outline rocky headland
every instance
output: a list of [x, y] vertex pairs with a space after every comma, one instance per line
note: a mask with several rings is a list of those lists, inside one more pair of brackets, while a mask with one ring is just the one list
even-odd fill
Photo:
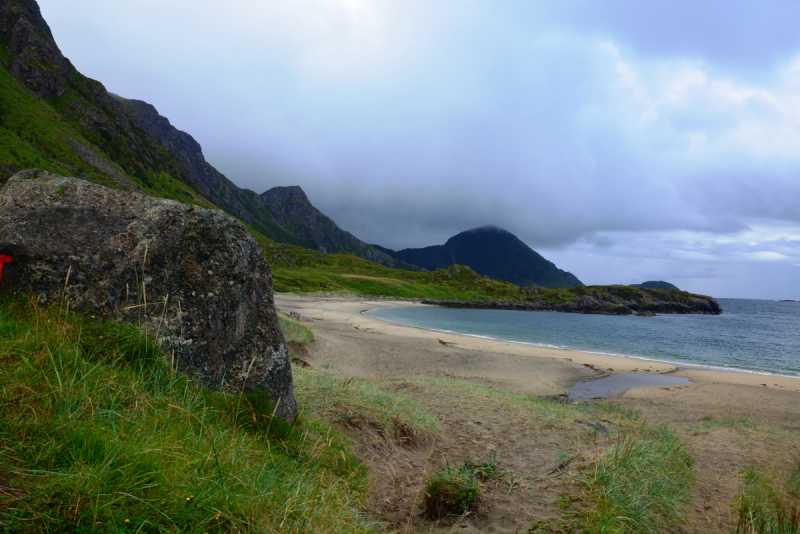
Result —
[[534, 311], [544, 311], [591, 314], [653, 316], [657, 314], [705, 314], [716, 315], [722, 313], [722, 309], [715, 298], [676, 290], [669, 291], [621, 286], [604, 286], [600, 287], [577, 288], [567, 291], [553, 299], [537, 297], [535, 292], [525, 300], [513, 301], [445, 301], [425, 298], [421, 303], [448, 307]]

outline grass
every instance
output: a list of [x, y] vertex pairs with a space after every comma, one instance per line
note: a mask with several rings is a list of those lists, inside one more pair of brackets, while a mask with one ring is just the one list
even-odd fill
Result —
[[316, 342], [313, 332], [301, 322], [295, 320], [278, 313], [278, 319], [286, 341], [289, 346], [305, 346], [309, 347], [313, 346]]
[[296, 398], [299, 404], [314, 413], [321, 414], [327, 419], [358, 429], [372, 429], [385, 438], [390, 439], [407, 448], [414, 448], [440, 433], [439, 424], [431, 414], [408, 397], [387, 391], [381, 381], [337, 377], [336, 375], [311, 368], [295, 371]]
[[735, 521], [731, 529], [732, 534], [800, 534], [800, 472], [800, 458], [798, 458], [793, 469], [784, 473], [767, 471], [752, 467], [742, 472], [742, 494], [734, 505]]
[[600, 442], [594, 430], [594, 438], [603, 448], [576, 454], [561, 451], [556, 459], [559, 467], [571, 465], [578, 474], [572, 475], [565, 471], [564, 477], [573, 481], [572, 489], [563, 494], [559, 501], [563, 510], [563, 516], [555, 522], [535, 522], [529, 532], [565, 532], [648, 533], [671, 531], [686, 521], [688, 506], [691, 502], [694, 483], [693, 459], [674, 429], [662, 424], [653, 424], [642, 420], [638, 412], [629, 407], [613, 401], [603, 401], [591, 405], [591, 415], [572, 407], [565, 407], [563, 426], [575, 421], [571, 417], [599, 419], [612, 429], [611, 440]]
[[[231, 396], [206, 390], [172, 369], [157, 346], [136, 327], [66, 314], [59, 306], [42, 307], [24, 298], [0, 295], [0, 508], [0, 522], [5, 532], [238, 532], [372, 532], [361, 512], [367, 486], [367, 470], [350, 449], [349, 440], [323, 417], [330, 383], [297, 370], [297, 397], [319, 399], [315, 407], [301, 401], [303, 416], [293, 426], [273, 417], [266, 395]], [[369, 398], [380, 398], [382, 404], [369, 406], [376, 421], [399, 420], [416, 431], [416, 419], [397, 417], [405, 412], [420, 413], [419, 408], [393, 394], [366, 391]], [[346, 387], [344, 400], [360, 405], [360, 387]], [[310, 391], [320, 381], [324, 386], [321, 391]]]
[[481, 499], [481, 484], [476, 478], [477, 470], [469, 461], [453, 467], [446, 461], [443, 470], [435, 472], [426, 483], [423, 499], [423, 506], [428, 517], [435, 520], [450, 516], [456, 518], [470, 512], [476, 511]]
[[[501, 413], [511, 423], [562, 433], [574, 441], [574, 451], [561, 451], [556, 460], [556, 465], [573, 467], [565, 477], [573, 481], [572, 489], [563, 495], [565, 513], [557, 525], [533, 524], [531, 532], [552, 532], [551, 527], [560, 532], [604, 532], [613, 533], [660, 532], [678, 527], [686, 520], [694, 483], [693, 458], [676, 432], [669, 426], [644, 422], [636, 410], [617, 402], [606, 401], [593, 404], [589, 413], [581, 410], [582, 406], [564, 405], [518, 393], [495, 390], [482, 385], [445, 379], [414, 381], [458, 391], [463, 403]], [[601, 421], [611, 429], [611, 438], [603, 439], [595, 429], [575, 422], [584, 418]], [[452, 476], [457, 476], [464, 467], [472, 464], [450, 466]]]
[[587, 513], [587, 521], [601, 532], [660, 532], [685, 522], [688, 505], [691, 501], [694, 477], [693, 468], [693, 459], [676, 433], [666, 425], [642, 423], [637, 430], [620, 433], [611, 449], [600, 457], [583, 476], [583, 483], [588, 488], [591, 500], [595, 502], [595, 507]]
[[748, 418], [728, 416], [720, 417], [709, 414], [700, 418], [700, 424], [692, 428], [690, 432], [694, 434], [700, 434], [707, 433], [716, 429], [749, 430], [754, 430], [759, 426]]

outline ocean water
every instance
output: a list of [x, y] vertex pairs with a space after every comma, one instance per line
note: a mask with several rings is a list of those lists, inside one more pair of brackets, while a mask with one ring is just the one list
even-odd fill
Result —
[[428, 306], [420, 307], [376, 308], [365, 313], [369, 316], [386, 321], [427, 329], [551, 347], [614, 355], [636, 357], [674, 363], [678, 365], [694, 365], [800, 377], [800, 303], [733, 299], [718, 299], [724, 313], [718, 316], [702, 315], [661, 315], [653, 317], [592, 315], [544, 312], [444, 308]]

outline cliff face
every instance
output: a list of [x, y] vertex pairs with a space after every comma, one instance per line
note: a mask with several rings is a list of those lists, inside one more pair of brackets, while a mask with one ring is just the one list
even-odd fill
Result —
[[[277, 204], [285, 195], [268, 191], [262, 195], [238, 187], [205, 160], [200, 144], [188, 133], [178, 130], [150, 104], [109, 94], [101, 83], [82, 76], [61, 53], [35, 0], [0, 0], [0, 57], [4, 70], [0, 75], [0, 127], [10, 119], [27, 151], [24, 155], [19, 149], [0, 150], [0, 183], [15, 169], [37, 167], [117, 186], [124, 189], [141, 189], [153, 195], [222, 209], [248, 223], [265, 236], [278, 242], [352, 253], [389, 266], [403, 266], [402, 262], [380, 252], [343, 230], [308, 203], [305, 209], [281, 208]], [[14, 92], [19, 81], [37, 98], [29, 103], [29, 109], [20, 110], [19, 99], [31, 97]], [[281, 213], [281, 224], [276, 219], [276, 213]], [[17, 117], [7, 117], [18, 110]]]
[[12, 57], [11, 63], [6, 66], [14, 76], [23, 81], [27, 87], [37, 95], [47, 98], [56, 98], [65, 95], [69, 90], [73, 66], [61, 53], [55, 42], [51, 31], [41, 14], [38, 4], [32, 0], [21, 0], [14, 2], [6, 0], [0, 2], [0, 33], [7, 41], [7, 51]]
[[303, 190], [297, 186], [273, 188], [260, 195], [262, 205], [273, 213], [277, 222], [298, 239], [300, 245], [308, 248], [323, 249], [327, 252], [349, 252], [389, 267], [415, 271], [423, 270], [418, 267], [399, 260], [358, 239], [350, 233], [341, 229], [330, 219], [313, 206]]
[[463, 232], [449, 239], [445, 244], [417, 249], [407, 249], [396, 252], [382, 247], [381, 250], [400, 260], [432, 270], [442, 269], [456, 264], [468, 265], [478, 273], [488, 277], [513, 283], [520, 286], [536, 286], [550, 288], [560, 287], [566, 288], [579, 286], [583, 284], [571, 273], [559, 269], [508, 231], [493, 227], [483, 227]]

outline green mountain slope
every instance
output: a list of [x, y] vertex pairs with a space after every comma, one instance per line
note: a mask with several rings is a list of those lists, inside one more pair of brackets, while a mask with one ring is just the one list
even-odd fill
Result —
[[[281, 208], [268, 200], [282, 197], [281, 191], [268, 191], [261, 195], [238, 187], [205, 160], [201, 147], [192, 136], [177, 129], [150, 104], [110, 94], [101, 83], [82, 76], [62, 54], [35, 0], [0, 0], [0, 176], [0, 184], [17, 170], [34, 167], [127, 189], [139, 188], [155, 196], [222, 209], [237, 217], [268, 238], [278, 242], [354, 253], [392, 267], [415, 269], [357, 239], [316, 210], [300, 190], [308, 209], [299, 213]], [[279, 210], [282, 223], [275, 218]], [[298, 214], [297, 220], [286, 215]]]
[[376, 247], [398, 259], [433, 271], [457, 264], [468, 265], [478, 273], [488, 277], [513, 283], [520, 286], [536, 286], [550, 288], [566, 288], [577, 287], [583, 284], [575, 276], [568, 272], [559, 269], [508, 231], [494, 227], [484, 227], [463, 232], [451, 238], [443, 245], [395, 251], [381, 247]]

